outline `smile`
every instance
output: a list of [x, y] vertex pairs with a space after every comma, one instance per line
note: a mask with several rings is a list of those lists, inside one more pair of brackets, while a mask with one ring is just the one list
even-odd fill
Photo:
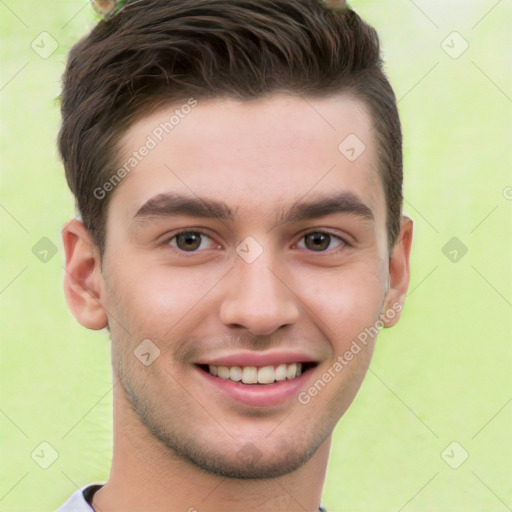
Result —
[[241, 382], [244, 384], [272, 384], [279, 381], [290, 380], [294, 380], [302, 374], [303, 368], [302, 363], [281, 364], [276, 366], [269, 365], [259, 367], [255, 366], [232, 366], [208, 365], [207, 367], [210, 374], [217, 377], [235, 382]]
[[273, 352], [259, 352], [241, 350], [236, 352], [223, 352], [208, 356], [204, 356], [193, 363], [201, 380], [209, 384], [207, 392], [212, 400], [221, 399], [223, 406], [229, 403], [237, 402], [252, 407], [269, 407], [293, 403], [293, 399], [314, 375], [314, 370], [319, 364], [319, 359], [315, 354], [304, 351], [284, 350], [277, 350]]

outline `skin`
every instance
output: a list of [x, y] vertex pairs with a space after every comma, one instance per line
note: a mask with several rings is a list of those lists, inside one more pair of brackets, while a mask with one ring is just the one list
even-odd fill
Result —
[[[300, 391], [308, 390], [349, 348], [358, 335], [381, 319], [387, 328], [398, 321], [408, 285], [412, 222], [404, 217], [398, 239], [390, 254], [388, 249], [385, 196], [377, 170], [376, 144], [369, 114], [363, 104], [349, 96], [307, 99], [282, 94], [246, 102], [220, 99], [199, 104], [114, 190], [108, 210], [104, 259], [79, 220], [72, 220], [63, 230], [66, 259], [65, 292], [70, 309], [81, 324], [94, 330], [110, 326], [114, 385], [114, 456], [109, 481], [94, 497], [94, 509], [106, 512], [135, 510], [221, 512], [230, 511], [317, 511], [320, 502], [333, 428], [355, 398], [370, 362], [376, 338], [370, 338], [360, 352], [306, 405], [299, 402], [297, 394], [276, 405], [256, 408], [225, 396], [206, 380], [194, 363], [226, 353], [264, 353], [298, 350], [311, 356], [318, 365], [304, 374]], [[224, 201], [234, 214], [230, 220], [182, 215], [136, 216], [140, 208], [150, 199], [167, 192]], [[352, 194], [371, 210], [373, 220], [351, 212], [340, 212], [284, 223], [278, 217], [297, 201], [313, 201], [339, 192]], [[177, 106], [172, 105], [136, 122], [126, 133], [121, 145], [126, 157], [142, 146], [153, 129], [171, 116]], [[337, 148], [349, 134], [357, 134], [367, 149], [352, 163]], [[263, 252], [250, 264], [235, 251], [245, 237], [254, 237]], [[144, 339], [151, 339], [161, 354], [147, 367], [133, 353]], [[205, 232], [195, 251], [172, 237], [182, 230]], [[249, 446], [257, 455], [250, 464], [238, 453]], [[329, 233], [323, 244], [304, 236], [313, 232]]]

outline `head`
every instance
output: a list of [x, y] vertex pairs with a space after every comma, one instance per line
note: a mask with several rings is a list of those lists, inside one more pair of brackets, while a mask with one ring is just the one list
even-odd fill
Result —
[[[134, 421], [164, 447], [201, 468], [231, 477], [260, 478], [291, 472], [306, 462], [326, 439], [357, 393], [369, 364], [379, 325], [391, 326], [398, 320], [407, 288], [411, 225], [402, 219], [402, 155], [401, 132], [395, 97], [382, 68], [376, 32], [353, 11], [337, 2], [270, 0], [215, 0], [193, 1], [142, 0], [127, 3], [113, 18], [102, 22], [71, 50], [64, 80], [59, 148], [82, 221], [70, 223], [64, 230], [67, 264], [66, 293], [71, 308], [82, 325], [96, 329], [108, 326], [112, 336], [112, 367], [122, 386], [127, 421]], [[262, 380], [287, 371], [290, 378], [276, 384], [245, 385], [223, 378], [227, 368], [235, 381], [239, 372], [253, 373], [263, 366]], [[250, 465], [244, 459], [243, 450], [257, 450]], [[294, 363], [302, 363], [303, 375], [294, 374]]]

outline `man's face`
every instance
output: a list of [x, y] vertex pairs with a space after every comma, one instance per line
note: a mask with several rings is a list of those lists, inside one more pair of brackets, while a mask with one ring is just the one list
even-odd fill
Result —
[[[146, 155], [114, 191], [108, 210], [101, 301], [108, 315], [112, 339], [114, 372], [147, 432], [199, 467], [231, 477], [270, 477], [290, 472], [306, 461], [329, 435], [352, 401], [368, 368], [375, 341], [370, 336], [348, 363], [345, 357], [341, 370], [335, 364], [364, 330], [373, 327], [390, 304], [386, 299], [389, 272], [385, 196], [377, 171], [376, 147], [370, 118], [362, 103], [345, 96], [307, 100], [284, 95], [245, 103], [223, 100], [200, 103]], [[179, 105], [173, 105], [135, 123], [121, 142], [127, 160], [143, 146], [161, 123], [169, 120]], [[361, 147], [339, 149], [339, 144], [354, 133], [367, 148], [354, 160]], [[274, 383], [253, 383], [261, 367], [260, 380]], [[298, 377], [294, 363], [302, 364], [302, 374]]]

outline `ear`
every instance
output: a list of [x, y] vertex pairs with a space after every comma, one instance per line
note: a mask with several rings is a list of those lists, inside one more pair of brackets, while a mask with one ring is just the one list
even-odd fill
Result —
[[381, 315], [381, 321], [385, 327], [390, 327], [396, 324], [400, 318], [408, 288], [410, 275], [409, 264], [413, 233], [413, 221], [406, 216], [402, 216], [400, 231], [396, 242], [392, 250], [389, 262], [389, 286]]
[[108, 321], [106, 312], [101, 304], [101, 295], [103, 280], [101, 272], [101, 261], [99, 251], [83, 223], [75, 219], [65, 225], [62, 230], [62, 234], [65, 253], [65, 265], [64, 288], [67, 304], [77, 321], [84, 326], [91, 329], [101, 329], [107, 326]]

